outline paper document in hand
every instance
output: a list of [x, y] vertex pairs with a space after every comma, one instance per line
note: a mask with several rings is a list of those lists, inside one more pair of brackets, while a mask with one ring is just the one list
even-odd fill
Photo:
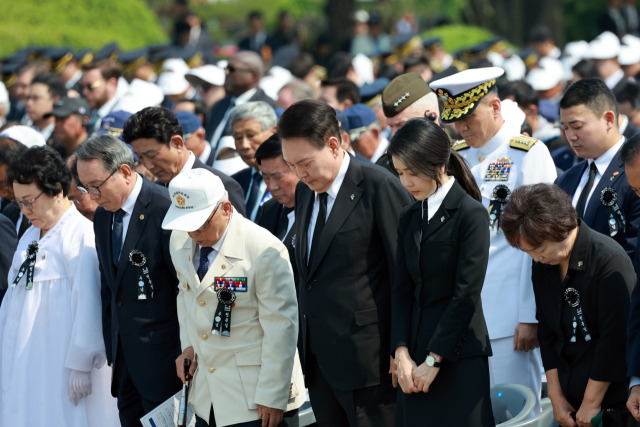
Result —
[[[144, 427], [176, 427], [178, 424], [179, 408], [182, 391], [179, 392], [151, 411], [140, 419], [141, 422]], [[187, 407], [187, 427], [195, 427], [195, 417], [192, 406], [189, 404]]]

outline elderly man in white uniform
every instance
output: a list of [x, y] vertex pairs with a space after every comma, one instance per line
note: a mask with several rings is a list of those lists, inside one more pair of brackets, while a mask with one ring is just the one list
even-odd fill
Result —
[[177, 300], [181, 342], [183, 352], [176, 361], [178, 376], [182, 377], [183, 358], [197, 360], [191, 370], [196, 374], [189, 397], [197, 416], [196, 426], [226, 426], [231, 425], [276, 427], [283, 419], [297, 420], [297, 409], [307, 399], [296, 347], [298, 332], [298, 315], [294, 280], [287, 250], [279, 239], [242, 216], [231, 206], [221, 180], [206, 169], [195, 169], [180, 174], [169, 183], [169, 193], [172, 203], [163, 222], [163, 228], [173, 230], [170, 242], [170, 252], [180, 282]]
[[497, 95], [496, 81], [504, 72], [501, 68], [490, 67], [467, 70], [433, 82], [429, 85], [444, 103], [441, 119], [443, 123], [452, 123], [465, 140], [455, 142], [453, 148], [467, 160], [473, 173], [491, 218], [491, 233], [489, 262], [481, 297], [494, 356], [489, 359], [491, 383], [517, 383], [531, 388], [538, 397], [537, 412], [539, 408], [542, 368], [537, 339], [536, 309], [531, 278], [531, 257], [509, 246], [500, 227], [500, 214], [511, 192], [521, 185], [545, 182], [552, 183], [556, 177], [555, 166], [546, 146], [538, 140], [521, 136], [519, 123], [505, 123], [501, 113], [501, 103]]

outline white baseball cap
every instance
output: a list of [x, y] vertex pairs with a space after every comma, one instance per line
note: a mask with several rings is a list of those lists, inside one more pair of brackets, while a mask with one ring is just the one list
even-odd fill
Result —
[[47, 144], [44, 138], [40, 133], [33, 129], [27, 126], [21, 125], [15, 125], [17, 126], [12, 126], [6, 129], [0, 133], [0, 137], [6, 137], [21, 143], [28, 148], [36, 146], [43, 146]]
[[179, 174], [170, 182], [168, 187], [171, 205], [166, 214], [162, 224], [162, 229], [190, 232], [194, 231], [202, 227], [224, 195], [225, 189], [221, 179], [206, 169], [199, 168], [189, 170]]
[[205, 66], [198, 67], [191, 70], [185, 74], [186, 80], [193, 84], [200, 84], [204, 82], [210, 85], [220, 86], [224, 86], [225, 77], [225, 73], [223, 69], [215, 65], [203, 65]]
[[620, 39], [616, 35], [609, 31], [605, 31], [589, 43], [588, 57], [592, 59], [601, 60], [615, 58], [618, 56], [620, 48]]

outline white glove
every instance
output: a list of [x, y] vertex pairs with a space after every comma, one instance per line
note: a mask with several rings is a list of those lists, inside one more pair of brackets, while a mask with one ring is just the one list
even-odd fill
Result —
[[69, 382], [70, 397], [75, 406], [83, 398], [87, 397], [91, 393], [92, 389], [91, 382], [91, 376], [90, 372], [84, 372], [80, 371], [72, 370], [70, 375]]

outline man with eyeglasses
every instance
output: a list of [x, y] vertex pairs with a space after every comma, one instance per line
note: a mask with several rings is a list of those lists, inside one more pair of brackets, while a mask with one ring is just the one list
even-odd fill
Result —
[[211, 143], [214, 153], [218, 155], [219, 142], [222, 137], [232, 135], [229, 121], [229, 115], [232, 108], [250, 101], [263, 101], [275, 108], [275, 102], [258, 87], [260, 80], [264, 74], [264, 65], [262, 59], [257, 53], [249, 51], [240, 51], [230, 59], [226, 69], [226, 75], [224, 86], [227, 95], [215, 104], [208, 115], [206, 127], [206, 137]]
[[163, 222], [163, 228], [172, 230], [170, 249], [179, 280], [177, 303], [182, 353], [175, 361], [177, 373], [184, 380], [183, 361], [187, 357], [193, 362], [189, 371], [195, 375], [189, 398], [196, 414], [196, 427], [216, 426], [278, 426], [283, 419], [286, 426], [298, 426], [297, 409], [307, 400], [297, 351], [298, 315], [294, 282], [287, 249], [274, 235], [238, 214], [227, 199], [225, 188], [219, 178], [205, 169], [194, 169], [179, 175], [169, 185], [170, 207]]
[[170, 232], [161, 230], [161, 222], [170, 204], [166, 189], [154, 184], [135, 172], [133, 155], [124, 142], [108, 134], [92, 136], [78, 147], [77, 153], [78, 190], [86, 194], [99, 205], [94, 217], [94, 226], [102, 287], [103, 327], [107, 358], [113, 368], [112, 395], [117, 397], [121, 426], [140, 426], [139, 418], [166, 400], [180, 389], [180, 382], [175, 374], [174, 359], [181, 353], [176, 306], [177, 279], [169, 253]]
[[82, 94], [86, 99], [93, 110], [90, 121], [90, 135], [100, 128], [101, 120], [114, 109], [118, 101], [117, 94], [118, 81], [122, 73], [122, 66], [115, 62], [107, 59], [91, 61], [83, 66], [84, 71], [81, 81], [81, 90]]

